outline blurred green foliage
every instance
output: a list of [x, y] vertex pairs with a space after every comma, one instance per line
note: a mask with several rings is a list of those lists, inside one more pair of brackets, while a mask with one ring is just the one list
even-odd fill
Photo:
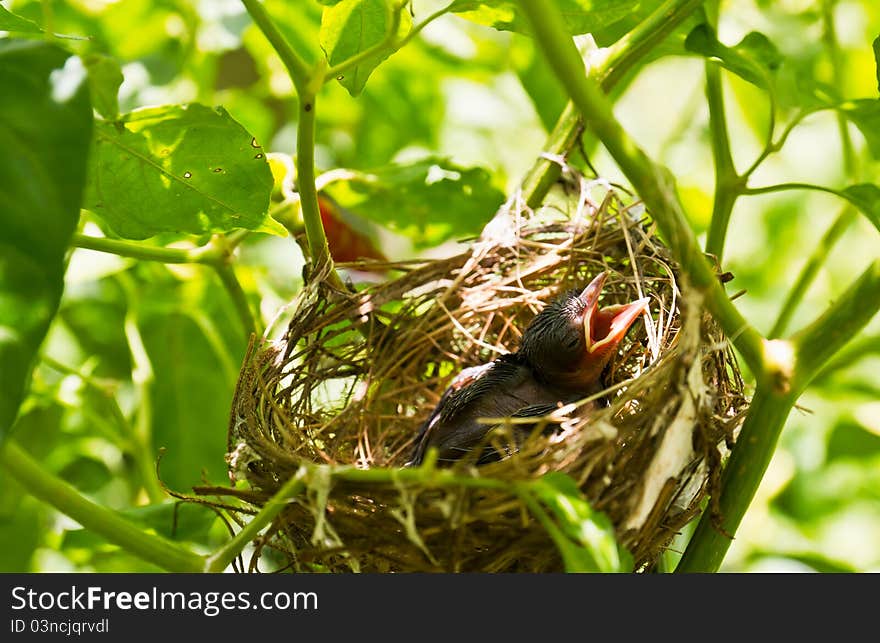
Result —
[[[157, 532], [206, 550], [225, 537], [225, 526], [207, 510], [170, 503], [150, 477], [161, 449], [160, 478], [170, 489], [183, 492], [203, 481], [223, 483], [229, 403], [245, 347], [240, 319], [216, 275], [205, 266], [149, 263], [78, 249], [69, 256], [64, 294], [14, 431], [25, 449], [90, 497]], [[316, 112], [318, 172], [344, 167], [385, 178], [378, 184], [342, 182], [330, 190], [352, 212], [383, 225], [379, 240], [390, 259], [447, 253], [480, 230], [538, 155], [547, 133], [564, 105], [564, 96], [528, 39], [517, 33], [522, 21], [508, 2], [457, 2], [456, 14], [442, 16], [385, 61], [372, 60], [323, 89]], [[765, 146], [770, 104], [757, 86], [773, 85], [780, 124], [788, 124], [804, 108], [835, 104], [852, 119], [842, 126], [833, 110], [808, 115], [753, 176], [753, 186], [801, 180], [841, 190], [855, 182], [877, 182], [878, 74], [872, 43], [880, 32], [880, 5], [872, 0], [723, 1], [717, 33], [693, 32], [686, 48], [722, 59], [733, 157], [738, 169], [746, 169]], [[13, 1], [0, 14], [0, 29], [61, 34], [63, 46], [82, 56], [89, 70], [93, 105], [106, 121], [98, 125], [112, 135], [117, 112], [179, 103], [219, 106], [268, 153], [294, 153], [296, 108], [290, 78], [238, 0]], [[792, 415], [764, 482], [725, 562], [724, 570], [880, 570], [880, 324], [875, 318], [858, 350], [823, 374]], [[704, 234], [711, 214], [713, 182], [702, 58], [683, 55], [654, 61], [629, 79], [617, 98], [616, 115], [649, 154], [672, 169], [694, 229]], [[730, 292], [745, 291], [736, 303], [760, 332], [769, 332], [787, 292], [813, 249], [845, 203], [830, 194], [791, 191], [741, 198], [733, 213], [724, 267], [735, 275]], [[153, 571], [153, 567], [79, 529], [72, 521], [29, 497], [0, 471], [0, 571], [81, 570]], [[255, 231], [239, 247], [236, 270], [248, 299], [267, 325], [300, 288], [303, 258], [291, 240]], [[857, 217], [848, 225], [792, 318], [791, 329], [808, 322], [839, 294], [880, 248], [877, 231], [866, 217]], [[322, 58], [321, 46], [348, 56], [355, 50], [323, 21], [321, 3], [268, 0], [266, 6], [298, 53], [310, 64]], [[229, 221], [176, 222], [170, 204], [151, 201], [159, 226], [128, 231], [134, 237], [159, 234], [147, 243], [193, 248]], [[659, 2], [607, 3], [607, 18], [592, 34], [600, 47], [609, 44]], [[586, 139], [592, 165], [609, 180], [623, 180], [609, 156]], [[113, 221], [84, 214], [81, 232], [120, 234]], [[364, 46], [381, 38], [387, 16], [373, 9], [344, 19], [378, 22]], [[413, 24], [445, 4], [415, 0]], [[840, 129], [845, 128], [852, 146], [841, 145]], [[830, 15], [835, 26], [832, 39], [826, 35]], [[343, 14], [349, 2], [328, 10]], [[250, 222], [258, 229], [262, 210]], [[581, 2], [565, 0], [573, 12]]]

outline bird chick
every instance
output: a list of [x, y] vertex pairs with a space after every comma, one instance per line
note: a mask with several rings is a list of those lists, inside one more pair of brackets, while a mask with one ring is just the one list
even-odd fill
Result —
[[598, 308], [598, 300], [608, 273], [602, 272], [583, 290], [569, 292], [548, 305], [533, 319], [524, 332], [519, 350], [482, 365], [464, 369], [447, 389], [417, 435], [416, 446], [408, 466], [420, 465], [430, 447], [438, 449], [438, 463], [451, 463], [480, 448], [475, 460], [478, 465], [501, 457], [494, 449], [485, 446], [487, 434], [498, 426], [481, 422], [480, 418], [521, 417], [541, 417], [563, 405], [601, 391], [600, 375], [629, 329], [638, 317], [648, 310], [648, 297], [628, 304]]

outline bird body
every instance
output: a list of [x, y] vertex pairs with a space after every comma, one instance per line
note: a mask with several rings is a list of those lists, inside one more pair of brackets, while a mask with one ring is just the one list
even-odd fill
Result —
[[[409, 465], [421, 464], [429, 448], [437, 448], [439, 463], [450, 463], [485, 445], [487, 434], [495, 427], [479, 420], [485, 418], [545, 416], [563, 404], [570, 403], [599, 391], [601, 372], [631, 325], [647, 308], [647, 298], [622, 306], [614, 306], [598, 309], [598, 300], [606, 275], [603, 271], [582, 291], [572, 291], [553, 302], [535, 317], [524, 332], [518, 352], [502, 356], [489, 363], [465, 369], [457, 375], [420, 429]], [[492, 449], [483, 449], [476, 456], [477, 465], [501, 457]]]

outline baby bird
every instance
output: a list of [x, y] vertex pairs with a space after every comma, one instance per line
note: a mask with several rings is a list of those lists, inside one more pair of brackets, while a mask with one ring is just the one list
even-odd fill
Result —
[[485, 446], [486, 435], [496, 426], [479, 422], [479, 418], [522, 417], [537, 417], [545, 415], [562, 405], [578, 400], [601, 390], [600, 375], [631, 326], [639, 316], [648, 311], [648, 297], [628, 304], [598, 308], [598, 300], [608, 273], [602, 272], [582, 291], [571, 291], [545, 307], [531, 322], [524, 332], [519, 350], [485, 364], [465, 369], [457, 375], [419, 431], [414, 452], [407, 466], [420, 465], [430, 447], [438, 449], [438, 463], [449, 464], [482, 447], [475, 460], [478, 465], [500, 458], [496, 450]]

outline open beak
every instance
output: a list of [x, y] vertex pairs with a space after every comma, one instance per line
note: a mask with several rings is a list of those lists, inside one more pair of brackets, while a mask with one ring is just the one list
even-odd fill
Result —
[[637, 318], [648, 311], [650, 298], [646, 297], [625, 305], [615, 305], [598, 309], [598, 300], [607, 277], [607, 272], [602, 272], [581, 292], [580, 297], [585, 306], [584, 323], [584, 329], [587, 351], [591, 354], [613, 348], [621, 341]]

